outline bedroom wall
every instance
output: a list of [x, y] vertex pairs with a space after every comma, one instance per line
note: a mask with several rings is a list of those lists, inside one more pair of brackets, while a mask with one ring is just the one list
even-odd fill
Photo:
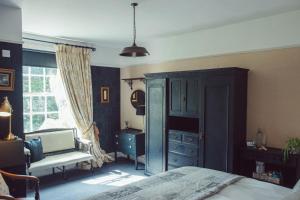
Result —
[[[22, 47], [21, 43], [22, 39], [22, 28], [21, 9], [4, 6], [0, 4], [0, 64], [0, 68], [9, 68], [15, 70], [15, 78], [14, 91], [0, 91], [0, 103], [4, 102], [3, 101], [3, 97], [8, 96], [10, 102], [13, 108], [12, 125], [12, 132], [19, 137], [23, 137], [23, 118], [22, 114], [23, 112], [22, 89]], [[2, 50], [10, 50], [10, 57], [2, 57]], [[2, 130], [6, 128], [4, 124], [0, 124], [0, 127]], [[0, 123], [4, 123], [3, 121]]]
[[[92, 66], [92, 74], [93, 96], [94, 120], [97, 124], [100, 131], [100, 144], [103, 149], [107, 152], [114, 152], [114, 136], [120, 128], [120, 69], [118, 68]], [[110, 91], [110, 98], [109, 103], [104, 104], [100, 102], [100, 87], [109, 87]]]
[[4, 42], [21, 43], [22, 41], [22, 14], [21, 10], [22, 9], [5, 6], [0, 4], [0, 30], [0, 41]]
[[[255, 136], [257, 128], [261, 128], [266, 133], [268, 146], [281, 148], [289, 137], [300, 137], [300, 109], [299, 105], [300, 99], [300, 47], [289, 48], [243, 53], [239, 53], [179, 60], [150, 65], [142, 65], [134, 67], [121, 68], [121, 79], [126, 78], [141, 77], [145, 73], [174, 71], [191, 70], [236, 66], [250, 69], [249, 73], [248, 86], [247, 127], [247, 138], [252, 140]], [[132, 92], [127, 84], [121, 81], [121, 126], [124, 127], [124, 121], [128, 120], [131, 126], [137, 128], [143, 128], [143, 118], [135, 115], [135, 111], [130, 104], [130, 96]], [[144, 84], [140, 82], [135, 82], [133, 89], [141, 89], [145, 90]]]

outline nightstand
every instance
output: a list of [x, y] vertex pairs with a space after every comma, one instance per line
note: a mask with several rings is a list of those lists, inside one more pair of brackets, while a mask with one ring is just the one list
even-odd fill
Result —
[[145, 135], [141, 130], [130, 128], [126, 129], [122, 129], [119, 133], [115, 135], [115, 161], [117, 161], [117, 152], [122, 152], [122, 153], [127, 155], [128, 156], [132, 156], [135, 160], [135, 168], [137, 171], [138, 167], [138, 159], [137, 161], [138, 156], [144, 155], [145, 153]]

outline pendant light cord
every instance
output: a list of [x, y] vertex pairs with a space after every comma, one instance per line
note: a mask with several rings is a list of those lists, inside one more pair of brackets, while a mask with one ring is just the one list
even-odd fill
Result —
[[132, 3], [133, 9], [133, 15], [134, 13], [133, 18], [133, 38], [134, 42], [133, 45], [136, 46], [136, 27], [135, 12], [135, 7], [139, 4], [135, 3]]

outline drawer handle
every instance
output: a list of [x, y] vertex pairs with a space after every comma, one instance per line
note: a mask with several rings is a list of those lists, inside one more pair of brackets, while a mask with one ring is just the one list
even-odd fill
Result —
[[129, 148], [131, 149], [132, 147], [130, 144]]
[[129, 141], [133, 140], [131, 139], [133, 138], [129, 138]]
[[172, 161], [176, 162], [179, 160], [175, 159]]

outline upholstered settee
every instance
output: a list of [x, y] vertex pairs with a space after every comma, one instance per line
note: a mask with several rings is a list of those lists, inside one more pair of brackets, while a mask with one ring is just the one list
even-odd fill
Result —
[[[27, 163], [28, 169], [28, 174], [33, 174], [39, 170], [52, 169], [54, 174], [56, 169], [62, 172], [65, 179], [65, 167], [72, 164], [76, 164], [77, 167], [79, 162], [80, 163], [84, 162], [90, 165], [90, 169], [93, 171], [92, 161], [93, 159], [91, 152], [92, 145], [90, 141], [82, 139], [80, 139], [77, 135], [76, 129], [49, 129], [26, 133], [25, 136], [25, 144], [38, 139], [41, 144], [42, 153], [42, 157], [37, 161], [32, 162], [34, 159], [27, 159], [28, 161], [32, 161]], [[31, 156], [33, 156], [35, 149], [30, 149]]]

